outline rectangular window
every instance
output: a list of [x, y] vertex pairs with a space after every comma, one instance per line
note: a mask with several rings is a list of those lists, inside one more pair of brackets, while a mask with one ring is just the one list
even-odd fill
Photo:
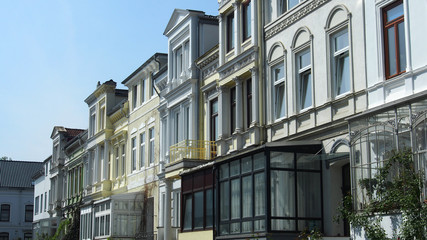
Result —
[[92, 108], [90, 111], [90, 115], [89, 130], [90, 136], [93, 136], [95, 134], [96, 130], [96, 115], [95, 108]]
[[38, 195], [35, 199], [35, 208], [34, 213], [36, 216], [39, 212], [39, 205], [40, 199], [39, 201], [39, 197]]
[[43, 205], [44, 207], [43, 202], [43, 194], [41, 194], [40, 199], [40, 213], [44, 212], [43, 211]]
[[246, 40], [250, 38], [251, 36], [251, 24], [252, 26], [251, 19], [251, 0], [247, 1], [243, 4], [243, 40]]
[[140, 168], [143, 168], [145, 165], [145, 133], [141, 133], [140, 136]]
[[121, 170], [122, 175], [125, 175], [126, 171], [125, 167], [126, 159], [126, 149], [124, 143], [122, 146], [122, 160], [121, 158], [122, 162]]
[[311, 64], [311, 59], [310, 50], [305, 50], [297, 55], [297, 71], [298, 85], [299, 109], [302, 110], [312, 106], [312, 87]]
[[175, 58], [176, 70], [176, 77], [177, 79], [180, 78], [181, 74], [183, 70], [183, 58], [182, 47], [180, 47], [176, 50], [175, 54], [176, 60]]
[[33, 207], [34, 209], [33, 205], [26, 205], [25, 208], [25, 222], [32, 222], [33, 220]]
[[155, 132], [154, 127], [149, 129], [149, 136], [150, 140], [149, 138], [150, 143], [149, 141], [150, 147], [149, 145], [150, 151], [150, 159], [149, 157], [150, 164], [154, 163], [155, 153], [155, 142], [154, 144], [155, 138]]
[[131, 170], [134, 171], [136, 170], [136, 147], [137, 149], [136, 144], [136, 137], [135, 137], [131, 139], [132, 152], [131, 153]]
[[44, 204], [45, 202], [44, 210], [46, 213], [47, 209], [47, 192], [45, 192], [45, 199]]
[[185, 140], [189, 140], [190, 138], [190, 107], [188, 106], [186, 106], [184, 110], [185, 117], [184, 121], [185, 123], [184, 134], [185, 134], [184, 138]]
[[183, 198], [184, 204], [184, 215], [183, 230], [191, 230], [192, 228], [192, 195], [190, 194], [186, 195], [184, 195], [184, 200]]
[[[0, 212], [1, 210], [0, 215], [0, 222], [9, 222], [10, 220], [10, 205], [8, 204], [2, 204], [1, 207]], [[38, 196], [36, 199], [38, 200]], [[38, 201], [37, 202], [38, 204]]]
[[147, 80], [146, 79], [142, 79], [141, 82], [141, 104], [145, 102], [146, 100], [145, 95], [146, 97], [146, 84]]
[[132, 89], [132, 110], [134, 110], [136, 108], [138, 99], [137, 92], [137, 87], [139, 86], [135, 85], [134, 85]]
[[101, 107], [100, 110], [100, 130], [103, 130], [105, 127], [105, 107]]
[[252, 79], [248, 79], [246, 82], [246, 101], [247, 115], [246, 120], [247, 118], [247, 127], [248, 129], [251, 125], [252, 121]]
[[385, 64], [386, 80], [405, 72], [406, 64], [405, 34], [404, 17], [404, 13], [402, 0], [399, 0], [383, 9], [383, 17], [384, 39]]
[[0, 235], [0, 240], [9, 240], [9, 233], [5, 232], [1, 232]]
[[32, 237], [32, 233], [24, 233], [24, 240], [32, 240], [33, 238]]
[[180, 111], [176, 112], [174, 122], [174, 130], [175, 130], [174, 132], [175, 144], [179, 142], [180, 138], [180, 133], [182, 130], [181, 131], [180, 120], [180, 112], [178, 112]]
[[218, 101], [219, 100], [215, 99], [211, 101], [210, 111], [211, 115], [210, 122], [210, 140], [212, 141], [216, 141], [218, 137]]
[[234, 13], [230, 13], [227, 17], [226, 30], [226, 35], [227, 43], [226, 45], [227, 49], [227, 53], [228, 52], [234, 49], [234, 41], [235, 43], [234, 34]]
[[230, 134], [233, 134], [235, 130], [236, 124], [236, 87], [234, 87], [230, 89]]
[[349, 47], [348, 30], [346, 29], [332, 36], [331, 43], [333, 58], [332, 68], [334, 82], [333, 85], [334, 91], [334, 95], [337, 96], [350, 91], [350, 74], [349, 51]]
[[119, 161], [120, 157], [119, 152], [119, 147], [116, 147], [115, 150], [115, 176], [116, 178], [119, 177], [119, 169], [120, 165]]
[[285, 116], [286, 109], [285, 106], [286, 106], [285, 101], [285, 82], [284, 63], [282, 62], [272, 67], [271, 73], [273, 80], [272, 78], [274, 85], [274, 119], [279, 119]]

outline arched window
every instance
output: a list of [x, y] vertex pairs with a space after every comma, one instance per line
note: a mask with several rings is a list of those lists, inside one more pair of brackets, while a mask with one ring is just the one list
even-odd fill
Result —
[[273, 108], [272, 115], [273, 121], [280, 119], [286, 116], [286, 110], [287, 112], [286, 103], [286, 85], [285, 56], [284, 58], [285, 53], [284, 46], [280, 43], [275, 43], [271, 48], [269, 55], [269, 77], [271, 84], [271, 100]]

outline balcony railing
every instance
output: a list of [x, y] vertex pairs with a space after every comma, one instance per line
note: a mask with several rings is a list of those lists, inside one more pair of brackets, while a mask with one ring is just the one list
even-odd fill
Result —
[[184, 140], [170, 147], [170, 163], [176, 162], [183, 159], [204, 160], [209, 160], [213, 159], [216, 155], [217, 147], [215, 141], [191, 140]]

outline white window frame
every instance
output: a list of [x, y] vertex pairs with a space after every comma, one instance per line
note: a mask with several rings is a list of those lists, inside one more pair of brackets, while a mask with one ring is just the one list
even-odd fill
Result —
[[94, 107], [93, 106], [90, 110], [89, 128], [89, 137], [93, 136], [95, 135], [97, 131], [96, 130], [96, 108]]
[[149, 157], [150, 166], [154, 164], [155, 160], [155, 129], [156, 128], [152, 127], [150, 128], [149, 129], [149, 149], [149, 153], [150, 159]]
[[[300, 112], [302, 112], [313, 107], [314, 105], [313, 77], [312, 66], [312, 61], [311, 48], [309, 47], [303, 49], [295, 54], [296, 70], [296, 85], [297, 107]], [[310, 61], [309, 65], [301, 66], [301, 57], [305, 55], [307, 53]], [[303, 104], [303, 96], [307, 96], [309, 93], [311, 97], [311, 104], [304, 107]], [[305, 84], [303, 82], [308, 74], [310, 76], [309, 83], [310, 86], [307, 85], [306, 89], [301, 86]], [[304, 104], [305, 106], [305, 101]]]
[[123, 177], [126, 173], [126, 163], [125, 165], [126, 161], [126, 149], [125, 144], [122, 144], [121, 147], [121, 161], [122, 159], [121, 164], [122, 175]]
[[[349, 44], [350, 46], [349, 32], [346, 24], [346, 28], [341, 29], [333, 33], [330, 38], [331, 58], [331, 69], [333, 82], [332, 85], [333, 93], [333, 97], [339, 97], [347, 94], [352, 91], [351, 82], [351, 75], [352, 77], [351, 70], [350, 49]], [[338, 73], [341, 66], [341, 60], [347, 57], [348, 59], [348, 83], [347, 81], [348, 89], [344, 92], [339, 91], [339, 84], [342, 80]], [[344, 35], [345, 33], [348, 39], [347, 46], [340, 49], [336, 49], [335, 39], [340, 36]]]
[[136, 84], [132, 86], [132, 110], [135, 110], [138, 104], [138, 87]]
[[[280, 57], [279, 59], [274, 61], [271, 65], [270, 70], [272, 86], [272, 90], [273, 112], [273, 117], [274, 121], [276, 121], [284, 118], [287, 116], [286, 99], [286, 69], [284, 61], [284, 57]], [[284, 106], [284, 111], [283, 115], [278, 116], [277, 95], [277, 91], [280, 86], [284, 87], [283, 88], [283, 96], [282, 103]], [[276, 79], [275, 75], [276, 76], [274, 72], [281, 64], [283, 68], [283, 78], [279, 79]]]
[[146, 162], [145, 161], [145, 132], [141, 132], [143, 133], [140, 133], [140, 163], [139, 161], [140, 167], [141, 169], [145, 167]]
[[136, 158], [137, 150], [136, 137], [132, 137], [131, 140], [131, 172], [135, 171], [137, 169], [136, 164]]
[[141, 106], [146, 100], [146, 85], [147, 79], [145, 78], [144, 77], [141, 81], [141, 85], [140, 89], [141, 88], [140, 100]]

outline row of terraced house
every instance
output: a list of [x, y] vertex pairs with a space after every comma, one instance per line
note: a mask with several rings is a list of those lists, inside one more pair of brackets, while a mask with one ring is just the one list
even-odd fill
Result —
[[[356, 209], [362, 208], [366, 202], [366, 192], [358, 186], [359, 180], [372, 178], [385, 159], [385, 152], [405, 146], [413, 147], [417, 170], [426, 170], [427, 133], [426, 128], [427, 93], [426, 22], [427, 2], [418, 0], [218, 0], [218, 16], [210, 16], [201, 11], [175, 9], [163, 33], [168, 40], [168, 52], [155, 54], [121, 82], [128, 88], [119, 90], [113, 80], [99, 83], [91, 95], [87, 97], [89, 128], [84, 130], [55, 126], [52, 131], [53, 155], [46, 159], [44, 173], [36, 179], [35, 194], [34, 236], [54, 233], [62, 221], [76, 212], [80, 220], [79, 239], [157, 239], [161, 240], [204, 239], [294, 239], [305, 229], [319, 229], [327, 239], [365, 239], [363, 232], [351, 229], [348, 223], [333, 221], [344, 195], [352, 192]], [[385, 218], [383, 223], [389, 236], [396, 232], [396, 227]], [[427, 199], [424, 189], [422, 199]]]

